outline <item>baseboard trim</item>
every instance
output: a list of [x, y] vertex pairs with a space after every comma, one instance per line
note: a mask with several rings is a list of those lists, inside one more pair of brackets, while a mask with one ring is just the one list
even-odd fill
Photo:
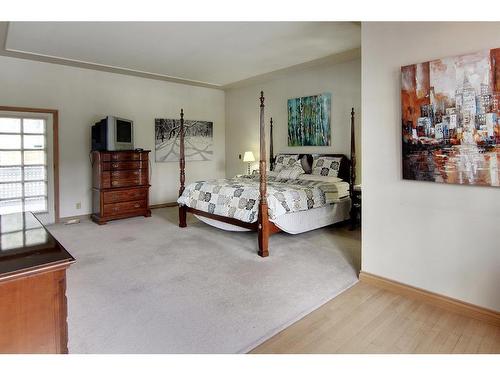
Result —
[[[76, 219], [84, 220], [85, 219], [89, 219], [90, 221], [91, 215], [92, 214], [82, 214], [84, 215], [80, 215], [64, 217], [59, 218], [58, 224], [59, 223], [63, 223], [69, 220]], [[177, 205], [179, 204], [176, 202], [169, 202], [165, 203], [159, 204], [149, 206], [149, 209], [153, 209], [178, 206]]]
[[178, 203], [176, 202], [169, 202], [165, 203], [152, 205], [149, 206], [150, 209], [156, 209], [160, 208], [173, 207], [178, 206]]
[[500, 327], [500, 312], [495, 311], [459, 300], [422, 289], [369, 273], [361, 271], [359, 277], [360, 281], [400, 294], [410, 297], [418, 299], [433, 305], [447, 310], [456, 313], [478, 320]]
[[64, 223], [70, 220], [77, 219], [83, 220], [88, 219], [90, 220], [91, 214], [85, 214], [83, 215], [78, 215], [74, 216], [62, 217], [59, 219], [58, 223]]

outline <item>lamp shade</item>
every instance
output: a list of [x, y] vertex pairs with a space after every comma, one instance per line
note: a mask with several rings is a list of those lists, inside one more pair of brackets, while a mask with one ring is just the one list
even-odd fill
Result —
[[246, 151], [244, 154], [243, 161], [246, 162], [254, 162], [255, 160], [255, 156], [254, 158], [253, 152], [249, 151]]

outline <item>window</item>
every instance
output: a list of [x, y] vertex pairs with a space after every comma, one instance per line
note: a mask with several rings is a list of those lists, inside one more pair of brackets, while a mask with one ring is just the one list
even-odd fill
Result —
[[33, 246], [46, 243], [47, 239], [47, 233], [37, 220], [32, 215], [21, 214], [8, 217], [8, 218], [4, 216], [0, 218], [0, 252], [19, 248]]
[[47, 166], [47, 126], [46, 119], [21, 117], [0, 117], [0, 214], [29, 211], [39, 213], [48, 211], [48, 189]]

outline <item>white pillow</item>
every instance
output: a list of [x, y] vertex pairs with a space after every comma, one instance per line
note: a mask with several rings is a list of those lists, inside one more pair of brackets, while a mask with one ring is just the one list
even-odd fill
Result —
[[320, 181], [328, 183], [332, 183], [344, 181], [341, 178], [333, 176], [327, 176], [315, 175], [307, 174], [303, 174], [297, 177], [301, 180], [316, 181]]
[[320, 156], [313, 160], [312, 173], [314, 175], [328, 176], [332, 176], [337, 177], [340, 167], [341, 157]]
[[274, 171], [279, 172], [284, 168], [289, 168], [294, 165], [294, 163], [298, 160], [298, 156], [296, 153], [295, 155], [291, 154], [278, 154], [275, 159]]
[[278, 173], [276, 177], [278, 179], [297, 179], [300, 175], [304, 174], [304, 171], [300, 162], [301, 161], [297, 161], [290, 167], [285, 167], [281, 169]]

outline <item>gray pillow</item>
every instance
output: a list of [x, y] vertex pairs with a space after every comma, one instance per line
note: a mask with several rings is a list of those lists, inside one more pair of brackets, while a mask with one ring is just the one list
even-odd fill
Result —
[[301, 161], [301, 165], [303, 169], [306, 174], [311, 174], [312, 172], [312, 167], [309, 163], [307, 156], [308, 155], [303, 155], [300, 161]]

